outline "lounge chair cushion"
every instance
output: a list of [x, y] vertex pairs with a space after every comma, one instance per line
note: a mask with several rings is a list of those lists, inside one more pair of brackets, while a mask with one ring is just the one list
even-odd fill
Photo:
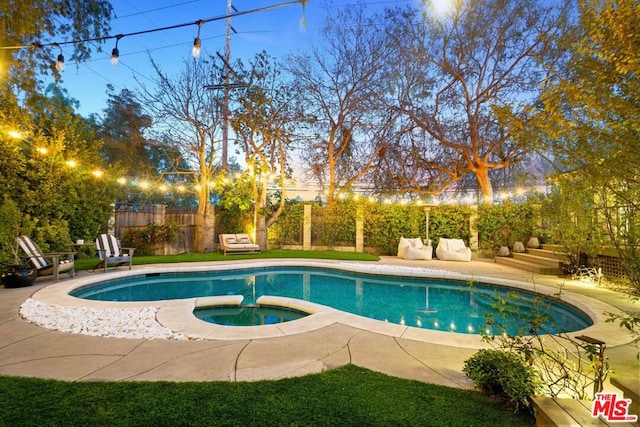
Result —
[[248, 234], [244, 233], [240, 233], [238, 234], [223, 234], [219, 235], [219, 250], [223, 251], [225, 255], [230, 252], [235, 253], [245, 253], [260, 252], [261, 250], [260, 246], [252, 243]]
[[243, 234], [239, 234], [238, 233], [237, 238], [239, 244], [252, 244], [252, 243], [248, 235]]

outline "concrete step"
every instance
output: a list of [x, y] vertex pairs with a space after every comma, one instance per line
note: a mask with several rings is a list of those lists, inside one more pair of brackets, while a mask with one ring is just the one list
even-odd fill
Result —
[[544, 256], [540, 256], [530, 253], [515, 253], [515, 251], [512, 255], [514, 259], [516, 259], [543, 266], [548, 267], [557, 268], [561, 268], [561, 261], [556, 258], [551, 258]]
[[566, 252], [566, 248], [562, 245], [556, 244], [541, 244], [540, 248], [539, 249], [547, 250], [555, 252], [563, 253]]
[[558, 268], [546, 266], [510, 257], [496, 257], [495, 262], [499, 264], [506, 265], [539, 274], [546, 275], [561, 275], [562, 271], [558, 266]]
[[564, 248], [562, 250], [544, 249], [536, 249], [528, 248], [526, 253], [540, 257], [547, 257], [545, 258], [560, 260], [561, 262], [570, 263], [569, 255], [566, 255]]

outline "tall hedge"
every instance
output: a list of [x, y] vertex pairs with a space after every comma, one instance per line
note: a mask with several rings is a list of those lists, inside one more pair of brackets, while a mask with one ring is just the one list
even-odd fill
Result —
[[479, 249], [496, 250], [501, 246], [506, 245], [512, 247], [515, 241], [519, 241], [526, 242], [533, 232], [533, 212], [530, 204], [521, 204], [505, 203], [500, 205], [482, 206], [478, 207], [478, 215], [476, 223], [479, 235]]
[[[425, 208], [413, 205], [400, 205], [372, 203], [367, 201], [340, 201], [331, 207], [314, 204], [312, 208], [312, 246], [355, 246], [355, 218], [359, 215], [363, 218], [365, 248], [374, 248], [382, 254], [395, 256], [400, 237], [418, 237], [425, 238], [426, 218]], [[470, 218], [472, 211], [470, 207], [452, 206], [430, 207], [429, 218], [429, 236], [436, 245], [439, 237], [461, 238], [468, 242], [470, 235]], [[284, 213], [275, 224], [269, 228], [269, 241], [273, 244], [302, 244], [303, 204], [292, 204], [287, 206]]]

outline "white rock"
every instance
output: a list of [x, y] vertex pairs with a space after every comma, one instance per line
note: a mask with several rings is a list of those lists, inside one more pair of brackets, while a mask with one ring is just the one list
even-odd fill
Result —
[[158, 323], [156, 319], [156, 308], [99, 309], [83, 307], [73, 308], [48, 305], [30, 298], [25, 301], [20, 308], [20, 313], [22, 317], [31, 322], [45, 328], [70, 333], [117, 338], [140, 339], [167, 339], [186, 340], [186, 336], [174, 332]]

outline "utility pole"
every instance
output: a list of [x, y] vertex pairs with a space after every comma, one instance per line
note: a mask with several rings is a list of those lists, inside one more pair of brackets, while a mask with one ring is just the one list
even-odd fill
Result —
[[225, 59], [223, 66], [223, 77], [224, 81], [223, 86], [224, 95], [222, 117], [222, 150], [221, 163], [222, 169], [226, 172], [228, 169], [228, 153], [229, 121], [229, 100], [230, 96], [229, 79], [230, 48], [231, 32], [232, 28], [231, 26], [232, 0], [227, 0], [226, 25]]

